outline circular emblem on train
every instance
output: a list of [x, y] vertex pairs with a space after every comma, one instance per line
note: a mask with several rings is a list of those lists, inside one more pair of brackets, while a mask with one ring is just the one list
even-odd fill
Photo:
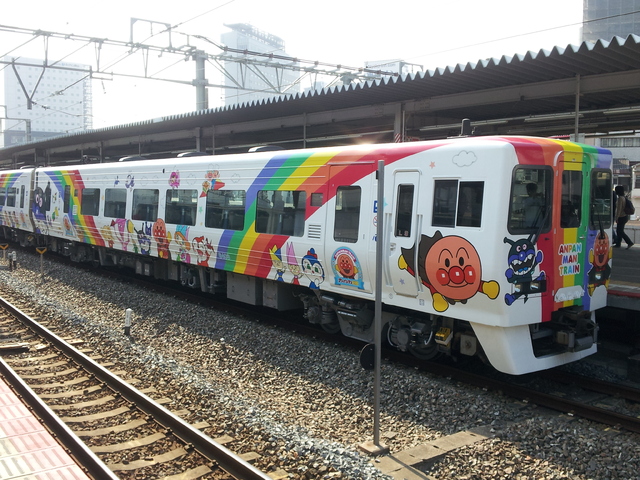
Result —
[[360, 289], [364, 289], [364, 285], [362, 271], [359, 260], [355, 254], [351, 249], [344, 247], [338, 249], [333, 253], [331, 263], [335, 278], [335, 284], [339, 286], [346, 286]]

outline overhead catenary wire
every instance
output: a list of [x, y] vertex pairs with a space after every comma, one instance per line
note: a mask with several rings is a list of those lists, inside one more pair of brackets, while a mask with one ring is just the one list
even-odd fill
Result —
[[[151, 75], [137, 75], [118, 72], [108, 71], [141, 50], [145, 50], [178, 54], [184, 57], [192, 54], [196, 47], [188, 45], [178, 48], [170, 48], [144, 44], [149, 40], [169, 30], [173, 30], [219, 9], [236, 1], [230, 0], [217, 6], [150, 35], [141, 43], [115, 41], [104, 38], [99, 38], [77, 35], [56, 33], [43, 30], [32, 30], [24, 28], [0, 25], [0, 31], [33, 35], [30, 39], [7, 51], [0, 59], [9, 55], [19, 50], [37, 38], [73, 40], [84, 41], [84, 45], [54, 62], [49, 65], [51, 67], [70, 57], [92, 43], [116, 47], [126, 47], [129, 51], [109, 62], [106, 67], [89, 71], [80, 81], [100, 73], [109, 75], [133, 78], [150, 79], [187, 85], [192, 85], [192, 81], [184, 81], [167, 78], [158, 78], [157, 76], [178, 64], [180, 60], [162, 68]], [[202, 40], [214, 46], [223, 52], [239, 54], [269, 62], [276, 60], [287, 63], [273, 63], [272, 67], [287, 68], [297, 68], [305, 75], [309, 75], [304, 65], [308, 65], [312, 68], [325, 67], [349, 71], [362, 72], [366, 69], [281, 55], [274, 52], [256, 52], [226, 47], [202, 35], [191, 35], [181, 32], [175, 32], [181, 35]], [[563, 28], [618, 18], [640, 13], [640, 9], [633, 11], [586, 20], [508, 36], [473, 44], [474, 46], [509, 40], [547, 32]], [[472, 44], [443, 50], [409, 58], [409, 60], [469, 48]], [[210, 62], [215, 57], [226, 61], [229, 57], [208, 55]], [[207, 87], [228, 88], [224, 85], [208, 84]], [[263, 91], [274, 93], [272, 87], [253, 91]], [[283, 89], [290, 88], [292, 84], [283, 85]], [[372, 73], [382, 73], [373, 69], [368, 69]], [[320, 75], [330, 73], [326, 71], [318, 71]], [[35, 100], [42, 102], [45, 97]], [[9, 65], [3, 65], [0, 69], [4, 69]]]

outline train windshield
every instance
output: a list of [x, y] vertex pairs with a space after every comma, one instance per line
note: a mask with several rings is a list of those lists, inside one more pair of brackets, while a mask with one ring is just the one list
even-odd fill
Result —
[[550, 167], [515, 167], [513, 177], [511, 191], [508, 227], [510, 234], [532, 234], [548, 230], [551, 223], [551, 202], [553, 173]]

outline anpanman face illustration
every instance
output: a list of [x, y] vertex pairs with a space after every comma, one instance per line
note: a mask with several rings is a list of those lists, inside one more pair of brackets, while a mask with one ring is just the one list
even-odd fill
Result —
[[157, 239], [160, 238], [162, 239], [166, 237], [166, 226], [163, 220], [159, 219], [154, 223], [153, 227], [153, 231], [152, 233], [153, 237]]
[[471, 298], [479, 289], [481, 281], [480, 275], [481, 269], [481, 263], [477, 251], [466, 239], [454, 235], [440, 239], [427, 254], [424, 267], [428, 278], [432, 280], [436, 289], [446, 297], [457, 299], [464, 299]]
[[356, 275], [355, 266], [353, 261], [349, 255], [345, 254], [340, 254], [336, 261], [336, 267], [339, 273], [343, 276], [348, 278], [352, 278]]
[[609, 240], [607, 235], [603, 234], [596, 237], [594, 244], [594, 255], [593, 264], [600, 267], [604, 266], [608, 262], [609, 254]]

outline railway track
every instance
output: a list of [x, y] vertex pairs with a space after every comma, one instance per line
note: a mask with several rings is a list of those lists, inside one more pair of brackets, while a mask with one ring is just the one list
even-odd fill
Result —
[[[640, 389], [615, 383], [572, 374], [559, 369], [544, 371], [522, 377], [513, 377], [494, 374], [494, 370], [488, 375], [484, 373], [475, 373], [473, 369], [461, 368], [444, 362], [425, 362], [407, 354], [390, 349], [383, 352], [385, 358], [395, 362], [412, 366], [437, 375], [447, 377], [488, 390], [498, 391], [517, 400], [588, 419], [596, 422], [640, 433]], [[238, 314], [254, 316], [258, 315], [266, 321], [290, 329], [294, 329], [300, 333], [329, 341], [342, 343], [356, 349], [362, 349], [363, 343], [338, 334], [330, 334], [312, 325], [289, 320], [286, 316], [260, 312], [248, 306], [224, 303], [215, 298], [194, 294], [192, 300], [226, 308]], [[548, 383], [543, 390], [534, 385], [539, 385], [538, 381], [522, 382], [523, 378], [544, 379], [550, 382], [555, 382], [556, 388]], [[169, 286], [156, 284], [152, 287], [167, 293], [176, 291]], [[571, 391], [566, 386], [571, 386], [587, 392], [596, 392], [597, 396], [589, 395]], [[630, 408], [618, 408], [621, 401], [627, 401]], [[182, 297], [191, 295], [187, 292], [181, 293]], [[144, 278], [136, 280], [146, 282]], [[113, 271], [111, 275], [119, 275]]]
[[[33, 397], [35, 412], [45, 412], [43, 420], [64, 442], [66, 447], [94, 478], [134, 478], [229, 479], [264, 480], [272, 478], [247, 463], [251, 456], [239, 457], [222, 445], [229, 437], [214, 441], [199, 430], [210, 426], [205, 423], [191, 425], [161, 405], [166, 399], [152, 400], [153, 389], [141, 391], [132, 386], [136, 379], [125, 381], [109, 369], [77, 348], [79, 342], [65, 341], [14, 305], [3, 300], [1, 304], [0, 323], [0, 352], [4, 357], [2, 373], [25, 398]], [[47, 410], [56, 412], [64, 424], [53, 415], [46, 414]]]
[[[520, 377], [511, 377], [505, 380], [504, 376], [496, 375], [475, 374], [468, 369], [459, 369], [449, 364], [438, 363], [428, 364], [394, 351], [385, 351], [384, 356], [392, 361], [407, 364], [443, 377], [447, 377], [460, 382], [493, 391], [498, 391], [519, 401], [523, 401], [530, 405], [535, 405], [582, 417], [621, 429], [638, 432], [637, 414], [630, 414], [597, 406], [608, 402], [604, 398], [604, 393], [598, 393], [599, 399], [595, 405], [586, 405], [582, 398], [573, 397], [560, 387], [556, 388], [547, 386], [544, 392], [529, 385], [532, 378], [543, 378], [543, 374]], [[328, 337], [331, 342], [349, 344], [355, 350], [362, 349], [362, 344], [337, 335], [331, 335], [303, 323], [287, 324], [281, 314], [277, 319], [279, 325], [300, 332], [304, 331], [315, 337]], [[265, 319], [256, 309], [248, 310], [236, 305], [230, 306], [226, 303], [224, 309], [250, 316], [257, 320]], [[635, 402], [634, 397], [638, 392], [633, 389], [627, 388], [628, 393], [618, 393], [613, 397], [618, 399], [627, 398], [632, 408]], [[194, 296], [192, 301], [205, 304], [212, 302], [219, 302], [218, 298]], [[557, 385], [575, 384], [580, 380], [572, 376], [556, 380]], [[600, 385], [600, 389], [607, 393], [613, 392], [613, 386], [600, 382], [593, 381], [592, 385]], [[165, 286], [153, 287], [184, 299], [185, 295], [169, 289]], [[566, 374], [561, 371], [554, 370], [547, 374]], [[592, 379], [586, 379], [588, 384]]]
[[[618, 384], [585, 377], [576, 376], [557, 369], [532, 375], [531, 377], [540, 376], [548, 380], [555, 379], [559, 388], [546, 387], [546, 392], [534, 386], [528, 386], [517, 377], [476, 373], [472, 370], [441, 362], [424, 362], [410, 355], [390, 349], [383, 353], [388, 360], [409, 365], [440, 376], [448, 377], [468, 384], [495, 391], [499, 391], [515, 399], [583, 418], [635, 432], [640, 432], [640, 410], [635, 415], [597, 406], [608, 403], [602, 396], [627, 400], [632, 404], [640, 403], [640, 390]], [[356, 349], [363, 348], [361, 342], [339, 335], [328, 333], [311, 325], [290, 320], [286, 316], [270, 314], [243, 304], [225, 302], [213, 297], [182, 289], [179, 295], [184, 298], [188, 297], [194, 302], [203, 303], [244, 315], [257, 316], [282, 327], [296, 330], [300, 333], [344, 344]], [[97, 273], [109, 276], [120, 281], [131, 281], [144, 284], [146, 288], [152, 288], [167, 294], [175, 294], [176, 290], [174, 286], [149, 282], [146, 278], [123, 275], [118, 271], [97, 270]], [[568, 393], [563, 393], [563, 387], [574, 385], [585, 390], [599, 392], [600, 397], [579, 395], [573, 397]], [[76, 268], [78, 264], [68, 263]]]
[[[492, 391], [497, 391], [516, 400], [543, 407], [633, 432], [640, 433], [640, 389], [615, 383], [568, 373], [558, 369], [540, 372], [524, 377], [512, 377], [483, 372], [477, 373], [467, 369], [437, 362], [421, 362], [416, 359], [401, 355], [397, 352], [386, 352], [385, 356], [391, 360], [402, 362], [433, 374]], [[586, 392], [597, 393], [592, 396]], [[541, 386], [541, 380], [547, 383]]]

